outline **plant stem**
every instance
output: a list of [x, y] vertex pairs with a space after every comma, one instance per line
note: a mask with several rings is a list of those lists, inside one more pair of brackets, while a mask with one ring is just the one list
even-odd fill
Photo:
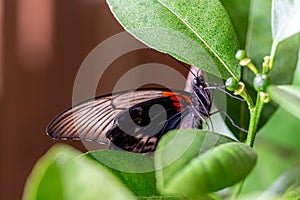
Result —
[[247, 65], [247, 66], [254, 74], [258, 74], [258, 71], [254, 64], [252, 62]]
[[[245, 100], [247, 102], [250, 113], [250, 121], [248, 133], [247, 138], [247, 144], [252, 147], [254, 142], [256, 131], [258, 125], [259, 119], [263, 106], [263, 101], [262, 101], [260, 93], [258, 93], [256, 103], [256, 106], [253, 104], [253, 102], [251, 98], [245, 90], [243, 90], [239, 95], [243, 97]], [[245, 178], [243, 180], [239, 182], [234, 191], [232, 197], [231, 195], [231, 200], [234, 200], [239, 194], [242, 189]], [[257, 106], [257, 105], [261, 105], [259, 106]], [[249, 139], [249, 143], [248, 141]]]
[[263, 68], [263, 74], [267, 73], [269, 71], [273, 68], [274, 64], [275, 57], [278, 44], [279, 43], [275, 40], [274, 40], [271, 48], [270, 59], [268, 69]]
[[[251, 99], [248, 95], [244, 96], [243, 94], [243, 97], [246, 101], [248, 104], [250, 112], [250, 121], [248, 133], [246, 142], [249, 146], [253, 147], [257, 129], [260, 117], [264, 104], [262, 97], [263, 99], [263, 97], [260, 92], [258, 92], [255, 107]], [[239, 182], [231, 198], [233, 200], [237, 197], [241, 190], [242, 189], [245, 178], [243, 180]]]
[[[263, 92], [259, 92], [257, 93], [257, 97], [255, 105], [253, 104], [252, 100], [248, 94], [247, 94], [244, 89], [240, 94], [246, 101], [248, 105], [250, 113], [250, 121], [249, 125], [247, 138], [246, 143], [251, 147], [253, 147], [259, 122], [260, 117], [265, 103], [264, 100], [265, 96]], [[263, 65], [262, 72], [262, 74], [268, 74], [269, 71], [273, 68], [274, 64], [275, 57], [278, 44], [279, 43], [275, 40], [274, 39], [272, 46], [270, 56], [270, 60], [268, 60], [266, 65]], [[243, 180], [239, 182], [234, 193], [231, 198], [231, 199], [235, 199], [236, 197], [240, 192], [242, 188], [245, 178]], [[256, 66], [250, 66], [250, 68], [255, 74], [259, 73], [257, 71], [253, 70]]]
[[250, 109], [250, 122], [248, 132], [247, 139], [246, 143], [250, 146], [253, 147], [254, 142], [256, 134], [256, 132], [258, 125], [260, 117], [264, 104], [262, 97], [263, 99], [263, 97], [259, 91], [258, 93], [255, 106], [253, 109]]
[[247, 90], [243, 90], [239, 95], [245, 99], [245, 100], [248, 105], [249, 110], [251, 110], [255, 107], [254, 106], [253, 102], [251, 98], [246, 91]]

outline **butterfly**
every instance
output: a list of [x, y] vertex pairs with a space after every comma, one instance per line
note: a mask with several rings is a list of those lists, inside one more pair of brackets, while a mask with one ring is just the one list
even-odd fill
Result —
[[49, 136], [56, 139], [86, 140], [108, 145], [110, 149], [119, 149], [132, 152], [143, 153], [151, 152], [155, 151], [158, 142], [162, 136], [172, 129], [182, 129], [191, 128], [202, 129], [204, 124], [207, 124], [206, 120], [210, 115], [210, 111], [212, 104], [210, 92], [207, 88], [208, 85], [204, 78], [203, 72], [200, 70], [194, 78], [191, 84], [191, 92], [186, 91], [160, 88], [150, 88], [124, 91], [95, 97], [80, 103], [64, 111], [56, 116], [49, 124], [46, 131]]

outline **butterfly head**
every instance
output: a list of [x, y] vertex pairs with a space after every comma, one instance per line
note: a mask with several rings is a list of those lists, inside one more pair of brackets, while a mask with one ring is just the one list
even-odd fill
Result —
[[202, 70], [198, 70], [197, 75], [193, 80], [193, 88], [195, 89], [197, 88], [203, 90], [208, 86], [207, 82], [205, 81], [204, 74]]
[[204, 88], [208, 85], [207, 84], [205, 81], [203, 76], [199, 76], [195, 78], [194, 78], [193, 82], [193, 86], [196, 87], [200, 88]]

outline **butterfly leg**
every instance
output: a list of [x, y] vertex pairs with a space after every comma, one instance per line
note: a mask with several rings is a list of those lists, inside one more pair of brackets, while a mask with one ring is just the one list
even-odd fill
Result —
[[224, 114], [225, 116], [230, 122], [234, 127], [241, 131], [245, 133], [249, 133], [248, 132], [246, 129], [242, 128], [235, 123], [232, 119], [224, 110], [220, 109], [220, 110], [215, 111], [209, 114], [212, 115], [213, 115], [217, 113], [221, 113], [220, 112]]
[[211, 90], [218, 90], [224, 93], [230, 97], [234, 99], [236, 99], [240, 101], [244, 102], [246, 101], [242, 98], [236, 97], [238, 96], [233, 95], [224, 89], [226, 87], [224, 86], [219, 85], [217, 86], [209, 86], [204, 89]]

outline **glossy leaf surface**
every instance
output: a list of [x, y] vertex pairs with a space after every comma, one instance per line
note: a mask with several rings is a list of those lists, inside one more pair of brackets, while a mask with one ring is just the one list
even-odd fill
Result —
[[206, 1], [208, 0], [196, 0], [192, 1], [182, 0], [142, 0], [138, 1], [132, 0], [107, 0], [111, 10], [114, 15], [125, 29], [135, 37], [153, 49], [169, 54], [182, 61], [195, 66], [217, 76], [225, 79], [231, 76], [240, 79], [240, 67], [234, 56], [238, 48], [238, 41], [231, 23], [226, 11], [222, 5], [218, 0]]
[[95, 161], [100, 165], [106, 168], [110, 171], [116, 176], [130, 189], [134, 192], [136, 196], [152, 196], [157, 195], [156, 187], [156, 183], [154, 169], [154, 161], [152, 157], [135, 153], [121, 151], [105, 150], [100, 150], [96, 151], [92, 151], [83, 155]]
[[275, 42], [279, 42], [299, 32], [300, 32], [300, 0], [273, 0], [272, 5], [272, 35]]
[[271, 98], [276, 102], [283, 108], [292, 114], [296, 117], [300, 119], [300, 86], [290, 85], [283, 85], [281, 86], [271, 86], [268, 88], [268, 92], [269, 92]]
[[163, 137], [158, 145], [158, 149], [155, 154], [155, 161], [157, 184], [157, 188], [162, 194], [175, 195], [197, 195], [216, 191], [238, 182], [248, 174], [256, 163], [256, 154], [254, 150], [248, 146], [242, 143], [238, 143], [224, 136], [215, 133], [198, 130], [184, 130], [180, 131], [172, 131]]
[[98, 165], [93, 161], [86, 158], [82, 159], [75, 159], [80, 153], [70, 147], [57, 145], [48, 151], [37, 163], [27, 181], [23, 198], [25, 200], [48, 200], [58, 199], [63, 200], [67, 199], [78, 200], [87, 199], [94, 200], [100, 199], [115, 200], [113, 199], [128, 200], [135, 199], [134, 195], [113, 175], [106, 169]]

